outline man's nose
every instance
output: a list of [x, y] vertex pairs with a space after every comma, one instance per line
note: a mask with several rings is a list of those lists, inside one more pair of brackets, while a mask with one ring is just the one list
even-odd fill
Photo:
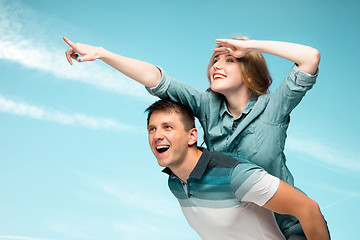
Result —
[[154, 134], [154, 139], [159, 140], [159, 139], [163, 139], [164, 137], [164, 136], [161, 131], [157, 130]]

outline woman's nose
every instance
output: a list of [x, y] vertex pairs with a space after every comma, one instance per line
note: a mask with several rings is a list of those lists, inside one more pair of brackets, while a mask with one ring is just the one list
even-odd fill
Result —
[[218, 70], [223, 68], [222, 67], [220, 63], [220, 61], [218, 61], [214, 63], [213, 66], [214, 70]]

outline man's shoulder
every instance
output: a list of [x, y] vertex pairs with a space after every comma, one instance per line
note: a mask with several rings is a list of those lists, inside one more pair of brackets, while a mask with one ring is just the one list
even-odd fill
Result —
[[239, 164], [252, 164], [252, 163], [243, 157], [235, 154], [234, 153], [222, 152], [210, 152], [211, 156], [210, 167], [218, 167], [233, 168], [237, 166]]
[[256, 175], [260, 173], [264, 172], [264, 169], [254, 163], [251, 162], [245, 158], [236, 154], [227, 152], [211, 152], [211, 160], [209, 163], [208, 169], [219, 168], [225, 168], [229, 169], [228, 174], [232, 176], [235, 175], [241, 175], [244, 177], [249, 177], [249, 176], [254, 174]]

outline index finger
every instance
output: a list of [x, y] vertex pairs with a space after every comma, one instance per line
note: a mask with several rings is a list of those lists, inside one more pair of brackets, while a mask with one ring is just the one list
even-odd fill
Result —
[[75, 46], [75, 44], [64, 36], [63, 35], [63, 39], [70, 47], [74, 48]]
[[215, 42], [217, 44], [221, 44], [219, 45], [223, 44], [227, 44], [228, 42], [228, 40], [226, 39], [216, 39]]

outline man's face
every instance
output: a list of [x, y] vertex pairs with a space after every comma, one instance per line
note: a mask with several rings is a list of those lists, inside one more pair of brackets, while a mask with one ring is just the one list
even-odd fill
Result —
[[189, 139], [191, 130], [187, 131], [185, 129], [180, 114], [175, 112], [159, 111], [154, 111], [149, 120], [148, 129], [149, 143], [152, 151], [157, 159], [159, 166], [165, 167], [176, 168], [182, 164], [186, 156], [189, 146]]

